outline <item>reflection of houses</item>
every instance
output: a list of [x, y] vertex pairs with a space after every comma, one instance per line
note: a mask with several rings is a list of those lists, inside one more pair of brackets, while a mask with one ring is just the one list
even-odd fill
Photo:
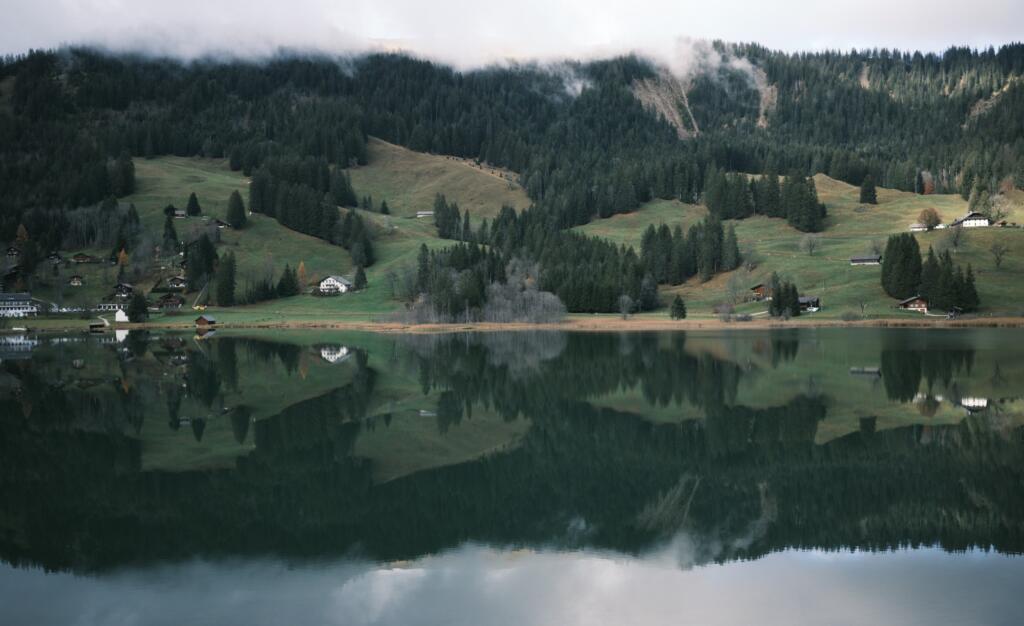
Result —
[[987, 409], [989, 405], [989, 399], [982, 397], [964, 397], [960, 399], [960, 406], [964, 408], [969, 412], [975, 412]]
[[849, 375], [870, 377], [873, 378], [877, 378], [881, 377], [881, 371], [879, 367], [849, 367]]
[[852, 257], [850, 260], [850, 266], [875, 265], [879, 265], [882, 259], [881, 255], [868, 255], [870, 256]]
[[80, 287], [84, 285], [84, 280], [82, 276], [77, 274], [71, 276], [68, 280], [68, 285], [72, 287]]
[[214, 327], [217, 323], [215, 317], [211, 315], [207, 314], [203, 314], [195, 319], [195, 326], [199, 328], [210, 328]]
[[820, 298], [813, 296], [798, 296], [798, 302], [801, 312], [817, 312], [821, 307]]
[[342, 276], [332, 275], [321, 280], [318, 285], [318, 290], [321, 295], [336, 295], [346, 293], [352, 288], [352, 284]]
[[335, 364], [345, 360], [351, 356], [350, 350], [345, 346], [321, 346], [320, 353], [322, 359], [330, 363]]
[[914, 296], [906, 299], [898, 303], [898, 308], [905, 310], [924, 313], [927, 313], [928, 309], [928, 303], [927, 299], [919, 295]]
[[961, 226], [965, 228], [987, 227], [991, 223], [989, 218], [984, 214], [977, 212], [971, 212], [963, 217], [952, 222], [951, 227]]
[[71, 261], [76, 264], [96, 263], [100, 261], [98, 258], [91, 255], [79, 252], [75, 254], [71, 257]]
[[35, 315], [38, 313], [38, 306], [28, 293], [0, 293], [0, 317], [17, 318]]

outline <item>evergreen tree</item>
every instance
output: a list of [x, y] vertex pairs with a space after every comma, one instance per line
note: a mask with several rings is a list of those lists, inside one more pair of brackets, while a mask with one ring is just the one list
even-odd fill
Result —
[[685, 304], [682, 298], [677, 294], [673, 300], [670, 312], [671, 319], [678, 320], [685, 319], [687, 314]]
[[216, 296], [218, 305], [223, 306], [233, 306], [235, 302], [236, 276], [236, 264], [234, 254], [229, 252], [220, 261], [217, 268], [216, 285]]
[[877, 194], [874, 180], [870, 174], [864, 178], [860, 188], [860, 195], [859, 199], [861, 203], [868, 204], [877, 204]]
[[922, 266], [919, 294], [927, 300], [931, 306], [939, 285], [940, 273], [940, 266], [933, 249], [929, 246], [928, 254], [925, 261]]
[[226, 220], [234, 229], [242, 229], [246, 224], [247, 218], [243, 200], [240, 193], [235, 189], [231, 194], [229, 198]]
[[384, 215], [390, 215], [390, 209], [386, 201], [382, 201], [380, 207], [380, 213]]
[[366, 288], [367, 284], [367, 279], [364, 270], [362, 266], [358, 266], [354, 278], [353, 285], [356, 290], [361, 290]]
[[919, 246], [913, 234], [903, 233], [889, 237], [883, 257], [881, 276], [881, 281], [884, 291], [890, 296], [901, 300], [918, 294], [922, 279], [922, 264]]
[[968, 264], [966, 275], [960, 300], [959, 306], [965, 312], [969, 312], [976, 311], [980, 305], [980, 299], [977, 292], [975, 284], [975, 279], [972, 267]]
[[431, 272], [429, 251], [426, 244], [421, 244], [418, 255], [417, 268], [417, 292], [422, 293], [427, 292], [429, 288]]
[[148, 305], [144, 296], [140, 292], [135, 292], [130, 299], [126, 312], [130, 322], [135, 323], [145, 322], [148, 317]]
[[734, 225], [730, 225], [726, 233], [723, 243], [721, 269], [723, 271], [730, 271], [739, 267], [741, 261], [738, 243]]
[[278, 297], [290, 297], [300, 294], [300, 288], [295, 271], [290, 268], [287, 264], [277, 284], [276, 291]]
[[196, 195], [193, 191], [189, 196], [186, 208], [186, 213], [190, 216], [198, 216], [202, 213], [200, 205]]

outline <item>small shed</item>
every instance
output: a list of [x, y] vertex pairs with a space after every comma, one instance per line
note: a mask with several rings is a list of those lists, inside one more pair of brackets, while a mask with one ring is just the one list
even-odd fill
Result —
[[919, 295], [915, 295], [898, 303], [898, 308], [906, 310], [924, 313], [927, 313], [928, 309], [928, 303], [927, 299]]
[[798, 296], [798, 303], [801, 311], [812, 312], [818, 311], [821, 307], [820, 298], [815, 296]]
[[866, 256], [851, 257], [850, 262], [850, 266], [873, 265], [879, 265], [882, 260], [882, 255], [870, 255]]
[[204, 313], [195, 319], [195, 325], [198, 327], [205, 327], [207, 328], [215, 326], [217, 323], [215, 317], [211, 315]]

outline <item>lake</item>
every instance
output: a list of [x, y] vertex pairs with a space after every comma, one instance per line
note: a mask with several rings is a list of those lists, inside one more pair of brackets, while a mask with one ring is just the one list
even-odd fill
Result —
[[1024, 329], [921, 330], [859, 328], [675, 333], [501, 333], [404, 335], [315, 331], [185, 334], [150, 332], [0, 336], [0, 624], [68, 624], [1020, 624], [1024, 537]]

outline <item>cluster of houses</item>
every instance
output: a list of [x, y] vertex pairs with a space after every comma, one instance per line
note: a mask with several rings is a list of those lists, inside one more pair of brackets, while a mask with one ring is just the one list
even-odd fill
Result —
[[[763, 283], [758, 283], [750, 288], [749, 300], [757, 302], [768, 301], [772, 299], [771, 287]], [[804, 296], [802, 295], [798, 297], [798, 302], [801, 312], [816, 312], [820, 310], [821, 306], [821, 299], [817, 296]]]
[[[992, 220], [986, 215], [979, 212], [973, 211], [968, 213], [964, 216], [955, 220], [948, 225], [942, 224], [936, 225], [934, 229], [958, 228], [956, 227], [971, 228], [988, 227], [993, 225]], [[912, 232], [924, 232], [930, 229], [927, 225], [920, 223], [912, 223], [908, 229]], [[994, 224], [1001, 227], [1014, 226], [1016, 224], [1009, 224], [1004, 220]]]

